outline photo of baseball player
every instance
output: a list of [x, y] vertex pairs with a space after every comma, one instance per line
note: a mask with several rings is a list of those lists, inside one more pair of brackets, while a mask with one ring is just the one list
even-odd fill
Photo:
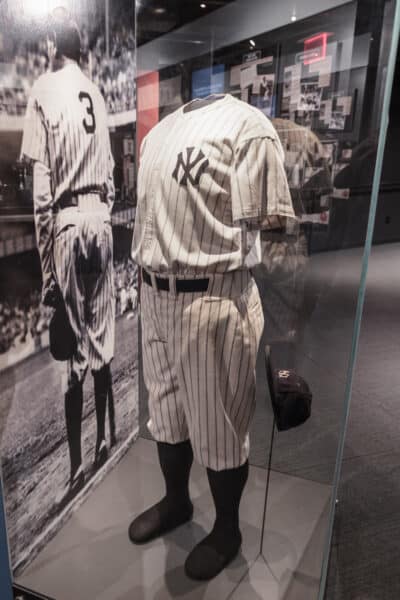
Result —
[[0, 11], [4, 27], [1, 60], [10, 67], [0, 75], [0, 89], [10, 91], [12, 104], [0, 118], [0, 170], [1, 174], [0, 233], [0, 406], [1, 453], [12, 565], [18, 575], [67, 520], [73, 509], [84, 501], [136, 439], [138, 432], [138, 351], [137, 268], [130, 257], [135, 209], [135, 191], [128, 167], [134, 159], [134, 6], [126, 0], [116, 0], [111, 6], [97, 0], [82, 0], [73, 14], [70, 2], [48, 2], [57, 8], [46, 14], [43, 6], [22, 2], [23, 12], [12, 2], [1, 3]]
[[21, 153], [22, 159], [33, 162], [33, 191], [36, 233], [41, 261], [43, 282], [42, 303], [57, 309], [60, 302], [64, 303], [68, 320], [76, 339], [76, 346], [68, 363], [68, 380], [65, 395], [65, 416], [71, 468], [70, 479], [55, 502], [62, 507], [83, 487], [85, 482], [81, 449], [81, 427], [83, 403], [83, 381], [89, 368], [93, 376], [97, 425], [97, 436], [94, 461], [96, 468], [102, 466], [109, 456], [105, 437], [105, 423], [107, 400], [112, 391], [110, 364], [114, 354], [114, 332], [113, 247], [110, 215], [114, 201], [113, 160], [111, 151], [105, 103], [98, 89], [82, 72], [79, 67], [81, 46], [79, 28], [64, 9], [58, 9], [49, 18], [48, 51], [51, 71], [42, 75], [33, 86], [28, 104]]
[[141, 267], [142, 281], [141, 293], [142, 343], [144, 378], [149, 394], [149, 429], [157, 443], [160, 466], [166, 487], [166, 495], [156, 504], [135, 518], [129, 528], [130, 539], [134, 544], [145, 543], [192, 519], [193, 511], [188, 485], [193, 458], [206, 469], [216, 515], [212, 531], [190, 553], [185, 562], [186, 576], [196, 580], [209, 580], [223, 570], [238, 554], [242, 540], [239, 521], [239, 505], [248, 476], [249, 430], [255, 406], [255, 374], [257, 353], [264, 325], [262, 303], [250, 268], [260, 261], [260, 231], [282, 226], [295, 218], [284, 166], [284, 155], [280, 140], [269, 119], [257, 109], [228, 94], [194, 100], [166, 117], [153, 128], [142, 141], [138, 177], [138, 205], [133, 240], [133, 257]]

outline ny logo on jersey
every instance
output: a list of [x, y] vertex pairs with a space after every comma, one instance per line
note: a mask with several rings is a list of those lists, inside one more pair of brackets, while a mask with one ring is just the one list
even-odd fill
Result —
[[[198, 186], [200, 181], [201, 176], [209, 165], [209, 161], [205, 157], [204, 153], [200, 150], [198, 151], [197, 156], [192, 158], [193, 153], [195, 149], [194, 147], [188, 147], [186, 150], [186, 155], [184, 159], [182, 151], [178, 155], [176, 166], [172, 175], [180, 185], [187, 187], [189, 181], [194, 186]], [[179, 180], [181, 168], [183, 172]]]

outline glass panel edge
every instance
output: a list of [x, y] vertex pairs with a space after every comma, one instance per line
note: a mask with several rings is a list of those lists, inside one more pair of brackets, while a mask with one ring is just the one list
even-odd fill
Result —
[[344, 403], [344, 420], [339, 442], [338, 452], [336, 460], [331, 501], [329, 522], [324, 553], [318, 600], [324, 600], [325, 595], [334, 522], [337, 494], [340, 481], [343, 456], [351, 405], [351, 396], [355, 362], [357, 355], [362, 315], [365, 297], [368, 266], [372, 243], [382, 170], [389, 118], [389, 113], [396, 61], [400, 29], [400, 0], [396, 0], [395, 13], [385, 86], [383, 107], [380, 122], [377, 156], [374, 174], [368, 223], [358, 295], [356, 314], [354, 323], [350, 357], [348, 365]]

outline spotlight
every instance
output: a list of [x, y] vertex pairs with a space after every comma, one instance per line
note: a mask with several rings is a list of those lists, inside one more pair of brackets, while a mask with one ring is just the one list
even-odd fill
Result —
[[291, 17], [291, 21], [294, 22], [297, 20], [296, 9], [293, 9], [293, 12]]
[[161, 7], [157, 7], [159, 8], [155, 8], [154, 11], [155, 14], [164, 14], [166, 11], [166, 9]]
[[254, 48], [256, 45], [255, 41], [252, 39], [251, 39], [249, 43], [250, 43], [250, 46]]
[[204, 3], [201, 3], [200, 6], [200, 8], [204, 9], [208, 6]]

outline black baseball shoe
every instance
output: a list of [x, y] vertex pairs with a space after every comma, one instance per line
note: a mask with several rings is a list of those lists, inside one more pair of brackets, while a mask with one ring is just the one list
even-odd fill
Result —
[[195, 580], [210, 580], [216, 576], [232, 562], [239, 552], [242, 542], [242, 537], [239, 526], [239, 506], [244, 487], [247, 481], [249, 468], [248, 460], [241, 466], [236, 468], [217, 471], [207, 468], [207, 474], [216, 512], [216, 519], [211, 533], [198, 544], [191, 552], [185, 561], [185, 572], [188, 577]]
[[58, 510], [62, 510], [83, 488], [85, 484], [85, 478], [83, 468], [81, 464], [76, 472], [70, 479], [68, 483], [61, 489], [59, 493], [56, 497], [56, 506]]
[[170, 498], [164, 497], [160, 502], [151, 507], [134, 519], [130, 525], [128, 534], [132, 543], [137, 544], [143, 544], [174, 530], [192, 519], [193, 513], [193, 505], [187, 497], [181, 503], [178, 499], [172, 502]]
[[241, 532], [237, 529], [226, 528], [216, 525], [210, 534], [199, 543], [190, 553], [186, 560], [184, 568], [186, 575], [191, 579], [201, 581], [206, 581], [215, 577], [232, 562], [239, 552], [242, 542]]
[[189, 494], [189, 477], [193, 459], [193, 453], [190, 441], [188, 440], [177, 444], [170, 444], [162, 442], [157, 442], [157, 447], [159, 460], [166, 487], [166, 494], [162, 500], [142, 513], [133, 520], [129, 528], [129, 537], [132, 543], [141, 544], [152, 540], [173, 530], [191, 520], [193, 515], [193, 506]]

